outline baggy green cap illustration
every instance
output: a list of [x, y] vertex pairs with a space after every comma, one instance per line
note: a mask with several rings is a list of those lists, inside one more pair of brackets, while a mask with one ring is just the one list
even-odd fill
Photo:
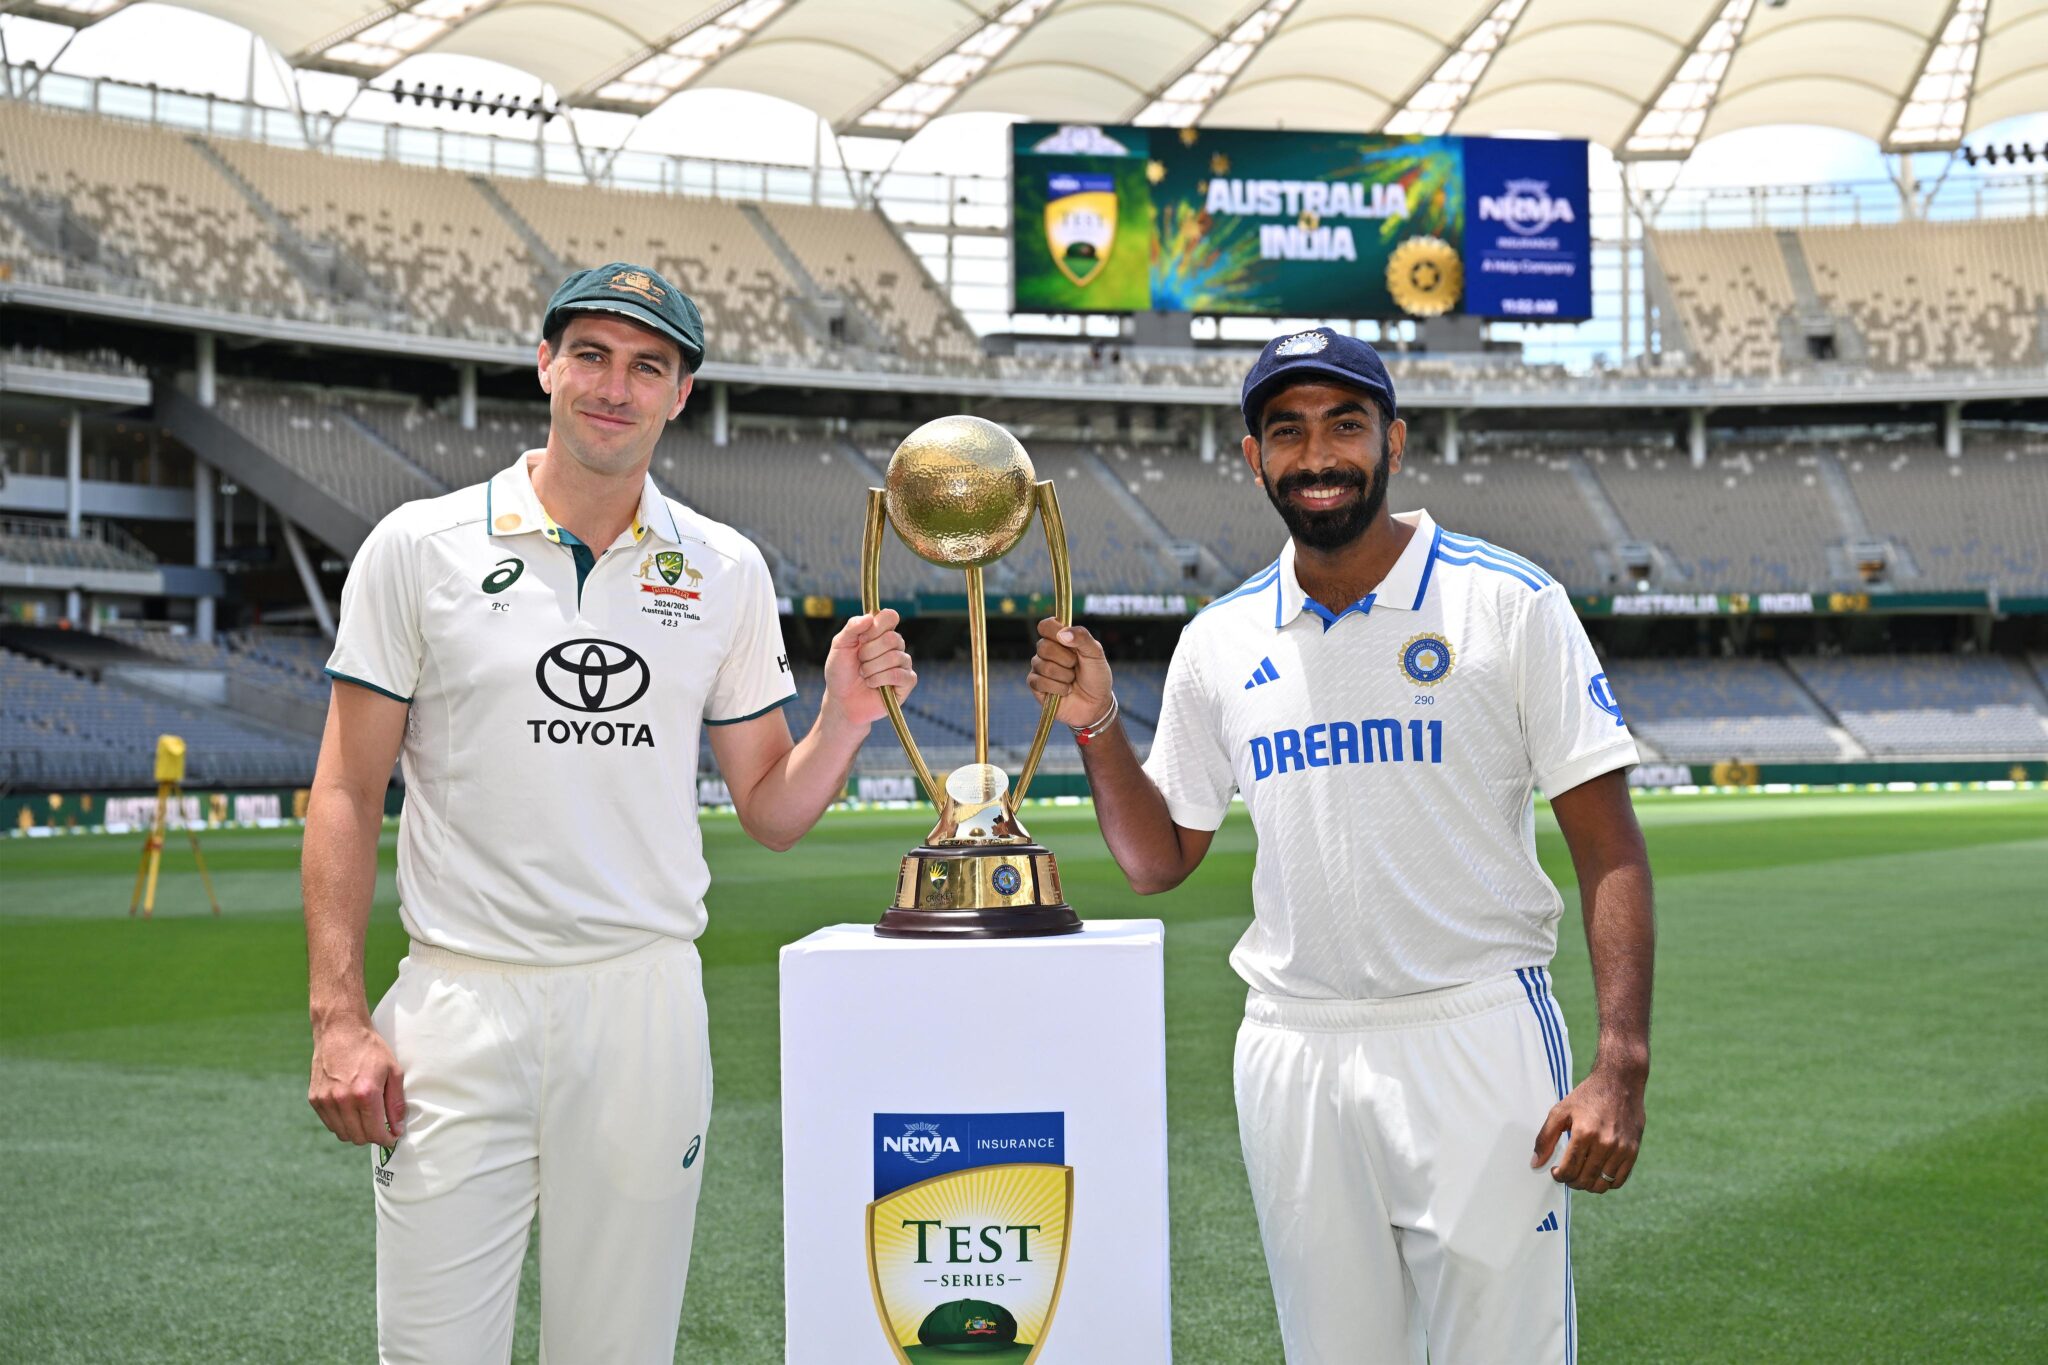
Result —
[[923, 1319], [918, 1334], [920, 1343], [925, 1346], [965, 1355], [1004, 1351], [1016, 1344], [1018, 1326], [1015, 1316], [1001, 1305], [977, 1299], [961, 1299], [938, 1305]]

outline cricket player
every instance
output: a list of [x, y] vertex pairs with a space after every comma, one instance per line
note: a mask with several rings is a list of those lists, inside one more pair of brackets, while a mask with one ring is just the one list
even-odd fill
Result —
[[[546, 448], [522, 453], [487, 483], [399, 508], [376, 526], [350, 566], [329, 674], [336, 680], [307, 818], [303, 865], [313, 1043], [309, 1101], [340, 1140], [373, 1146], [380, 1359], [434, 1365], [507, 1361], [528, 1229], [540, 1217], [541, 1358], [561, 1365], [672, 1360], [700, 1184], [708, 1164], [712, 1082], [698, 952], [709, 879], [696, 815], [701, 725], [746, 831], [766, 847], [789, 849], [837, 796], [870, 724], [885, 713], [877, 687], [916, 685], [893, 612], [853, 619], [831, 643], [817, 723], [794, 744], [781, 708], [795, 697], [769, 572], [752, 542], [660, 493], [647, 472], [659, 435], [686, 403], [705, 343], [697, 306], [654, 270], [619, 263], [569, 276], [546, 309], [537, 372], [552, 413]], [[365, 1002], [364, 951], [387, 778], [401, 754], [407, 793], [398, 844], [398, 897], [412, 946], [374, 1013]]]
[[[1569, 1192], [1607, 1193], [1628, 1183], [1643, 1129], [1654, 931], [1649, 866], [1624, 779], [1638, 755], [1607, 681], [1563, 589], [1527, 559], [1384, 503], [1407, 436], [1389, 376], [1370, 345], [1319, 327], [1270, 342], [1243, 384], [1244, 456], [1291, 533], [1277, 561], [1204, 610], [1182, 633], [1169, 669], [1155, 741], [1142, 767], [1119, 723], [1110, 664], [1086, 630], [1043, 621], [1030, 683], [1077, 732], [1103, 833], [1134, 891], [1168, 891], [1198, 866], [1236, 791], [1243, 794], [1258, 840], [1251, 924], [1230, 959], [1250, 988], [1234, 1062], [1240, 1137], [1291, 1364], [1569, 1365], [1577, 1353]], [[1592, 1071], [1575, 1086], [1566, 1027], [1548, 982], [1562, 900], [1537, 863], [1532, 792], [1548, 796], [1577, 869], [1598, 1005], [1599, 1039]]]

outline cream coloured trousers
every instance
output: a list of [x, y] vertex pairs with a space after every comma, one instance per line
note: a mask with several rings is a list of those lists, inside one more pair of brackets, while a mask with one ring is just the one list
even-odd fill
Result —
[[378, 1352], [385, 1365], [496, 1365], [509, 1359], [519, 1280], [532, 1222], [540, 1216], [541, 1359], [563, 1365], [667, 1365], [674, 1357], [713, 1092], [699, 956], [690, 942], [665, 939], [622, 957], [570, 967], [529, 967], [486, 961], [415, 943], [372, 1018], [405, 1072], [406, 1132], [392, 1150], [371, 1149], [377, 1225]]
[[1289, 1365], [1504, 1365], [1574, 1365], [1577, 1339], [1570, 1255], [1569, 1191], [1529, 1160], [1547, 1111], [1572, 1085], [1568, 1037], [1543, 968], [1525, 970], [1449, 990], [1370, 1002], [1306, 1000], [1251, 992], [1235, 1052], [1235, 1086], [1241, 1138]]

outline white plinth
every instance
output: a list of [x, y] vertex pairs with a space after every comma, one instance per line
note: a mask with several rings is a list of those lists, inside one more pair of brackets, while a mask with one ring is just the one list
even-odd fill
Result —
[[[836, 925], [783, 948], [780, 961], [787, 1336], [788, 1365], [901, 1365], [878, 1310], [868, 1251], [868, 1210], [884, 1174], [899, 1184], [905, 1171], [943, 1170], [947, 1162], [1044, 1161], [1039, 1155], [973, 1156], [981, 1132], [1040, 1130], [1057, 1114], [1065, 1137], [1060, 1161], [1073, 1170], [1064, 1277], [1031, 1365], [1163, 1365], [1170, 1360], [1162, 925], [1157, 920], [1091, 921], [1080, 934], [1038, 939], [933, 942], [879, 939], [868, 925]], [[901, 1147], [904, 1118], [996, 1115], [976, 1124], [942, 1120], [920, 1140], [941, 1150], [931, 1166], [908, 1167]], [[933, 1227], [929, 1248], [934, 1276], [949, 1270], [947, 1251], [984, 1245]], [[950, 1137], [970, 1144], [963, 1158], [945, 1149]], [[1003, 1293], [966, 1289], [960, 1295], [1000, 1301]], [[1013, 1255], [1009, 1233], [988, 1240]], [[969, 1260], [958, 1267], [972, 1274], [992, 1269]]]

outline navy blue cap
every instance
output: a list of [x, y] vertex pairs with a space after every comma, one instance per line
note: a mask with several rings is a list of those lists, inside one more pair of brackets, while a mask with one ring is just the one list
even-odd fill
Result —
[[1260, 437], [1260, 419], [1266, 402], [1276, 393], [1293, 384], [1322, 380], [1368, 391], [1381, 409], [1385, 421], [1390, 424], [1399, 416], [1392, 382], [1376, 350], [1367, 343], [1325, 327], [1281, 336], [1268, 343], [1245, 378], [1240, 402], [1248, 431], [1255, 439]]

